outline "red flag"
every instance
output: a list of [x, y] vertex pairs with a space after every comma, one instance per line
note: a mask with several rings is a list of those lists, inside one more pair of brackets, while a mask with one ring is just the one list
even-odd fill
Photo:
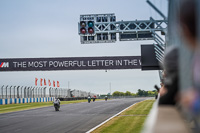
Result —
[[57, 81], [57, 87], [60, 87], [59, 81]]
[[44, 78], [44, 85], [46, 85], [46, 80]]
[[42, 83], [43, 79], [41, 77], [40, 82], [40, 86], [42, 86]]
[[55, 87], [55, 81], [53, 81], [53, 87]]
[[37, 80], [39, 79], [35, 78], [35, 84], [37, 87]]
[[51, 83], [49, 79], [48, 78], [48, 83], [50, 87], [51, 85]]

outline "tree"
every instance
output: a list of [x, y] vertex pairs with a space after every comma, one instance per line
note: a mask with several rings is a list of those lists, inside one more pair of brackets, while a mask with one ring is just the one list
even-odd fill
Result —
[[131, 92], [127, 91], [126, 90], [125, 96], [131, 96], [132, 95]]
[[136, 96], [136, 94], [135, 93], [131, 93], [132, 96]]
[[139, 89], [138, 90], [137, 95], [139, 96], [143, 96], [143, 90]]
[[148, 91], [143, 90], [143, 96], [148, 96]]
[[120, 92], [120, 95], [118, 96], [124, 96], [126, 94], [124, 92]]
[[125, 93], [123, 92], [115, 91], [115, 93], [114, 91], [112, 95], [115, 96], [125, 96]]
[[120, 92], [119, 91], [115, 91], [115, 93], [114, 91], [112, 95], [115, 96], [119, 96], [120, 94]]
[[124, 92], [126, 93], [117, 91], [113, 92], [113, 94], [111, 95], [116, 96], [154, 96], [158, 93], [157, 92], [156, 90], [151, 91], [147, 91], [139, 89], [138, 88], [138, 92], [135, 94], [136, 93], [132, 93], [129, 91]]

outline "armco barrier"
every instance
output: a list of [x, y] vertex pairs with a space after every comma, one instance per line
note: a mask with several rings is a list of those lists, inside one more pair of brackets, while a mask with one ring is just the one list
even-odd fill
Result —
[[54, 101], [54, 97], [46, 97], [44, 98], [12, 98], [4, 99], [0, 99], [0, 105], [13, 104], [29, 103], [38, 102], [45, 102]]
[[3, 101], [4, 100], [0, 99], [0, 105], [3, 105]]

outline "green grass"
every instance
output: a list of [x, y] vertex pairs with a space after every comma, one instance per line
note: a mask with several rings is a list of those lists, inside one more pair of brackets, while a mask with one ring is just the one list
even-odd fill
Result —
[[[53, 102], [43, 102], [39, 103], [32, 103], [16, 104], [0, 105], [0, 113], [5, 113], [19, 111], [32, 109], [44, 107], [51, 106], [53, 106]], [[66, 104], [78, 103], [83, 102], [87, 102], [87, 98], [86, 100], [82, 100], [68, 101], [61, 101], [61, 105]], [[102, 100], [100, 99], [96, 99], [96, 101]]]
[[147, 101], [140, 102], [136, 104], [127, 110], [111, 120], [94, 131], [91, 133], [140, 133], [146, 118], [150, 111], [155, 100], [145, 100]]

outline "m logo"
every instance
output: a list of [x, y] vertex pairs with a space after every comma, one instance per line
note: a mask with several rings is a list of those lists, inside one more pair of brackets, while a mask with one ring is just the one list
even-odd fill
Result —
[[5, 68], [9, 67], [9, 62], [0, 62], [0, 68]]

